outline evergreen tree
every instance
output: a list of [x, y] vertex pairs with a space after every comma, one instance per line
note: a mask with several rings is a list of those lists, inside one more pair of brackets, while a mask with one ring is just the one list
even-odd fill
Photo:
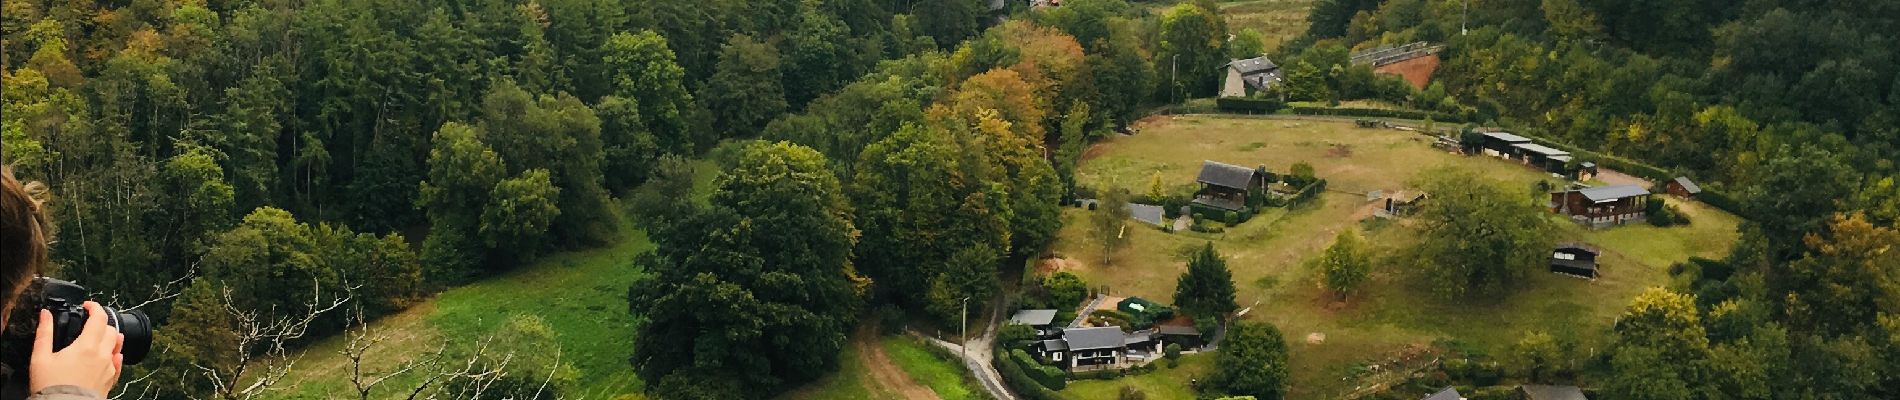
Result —
[[1177, 306], [1183, 313], [1197, 318], [1208, 317], [1220, 319], [1238, 310], [1235, 298], [1236, 289], [1232, 280], [1231, 271], [1227, 268], [1226, 261], [1209, 242], [1189, 255], [1188, 268], [1178, 279], [1174, 300]]

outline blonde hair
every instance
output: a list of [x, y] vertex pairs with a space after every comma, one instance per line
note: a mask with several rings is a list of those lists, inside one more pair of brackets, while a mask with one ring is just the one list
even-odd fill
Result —
[[10, 167], [0, 165], [0, 291], [0, 326], [6, 326], [16, 299], [29, 283], [49, 263], [49, 246], [51, 226], [44, 211], [44, 207], [47, 191], [46, 186], [38, 182], [27, 182], [23, 184], [16, 179]]

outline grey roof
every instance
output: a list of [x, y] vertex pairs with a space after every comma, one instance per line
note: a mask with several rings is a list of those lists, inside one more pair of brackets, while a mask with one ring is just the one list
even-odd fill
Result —
[[1050, 325], [1058, 311], [1053, 309], [1026, 309], [1016, 312], [1010, 319], [1011, 322], [1020, 324], [1033, 326]]
[[1224, 66], [1234, 68], [1243, 75], [1247, 75], [1277, 70], [1280, 68], [1265, 56], [1252, 58], [1232, 60]]
[[1068, 350], [1065, 341], [1061, 339], [1049, 339], [1041, 342], [1042, 346], [1045, 351], [1064, 351]]
[[1583, 162], [1579, 165], [1583, 168], [1596, 168], [1597, 166], [1594, 162], [1590, 162], [1586, 161], [1587, 162]]
[[1540, 154], [1547, 156], [1566, 156], [1571, 154], [1565, 151], [1533, 143], [1521, 143], [1513, 145], [1513, 147]]
[[1589, 252], [1593, 254], [1600, 254], [1600, 251], [1596, 248], [1580, 242], [1564, 242], [1556, 245], [1556, 249], [1561, 250], [1581, 250]]
[[1063, 337], [1067, 350], [1089, 350], [1109, 348], [1120, 348], [1125, 346], [1124, 340], [1125, 336], [1119, 327], [1113, 326], [1101, 327], [1069, 328], [1064, 330]]
[[1278, 71], [1277, 70], [1269, 72], [1242, 76], [1242, 80], [1247, 86], [1256, 90], [1267, 90], [1273, 85], [1281, 81], [1282, 79]]
[[1579, 388], [1574, 386], [1521, 385], [1520, 389], [1524, 394], [1528, 400], [1588, 400]]
[[1130, 212], [1130, 216], [1134, 219], [1156, 225], [1160, 225], [1164, 224], [1164, 208], [1160, 206], [1135, 203], [1130, 203], [1126, 205]]
[[1205, 160], [1197, 179], [1198, 182], [1235, 189], [1248, 189], [1254, 175], [1255, 169], [1209, 160]]
[[1166, 325], [1156, 327], [1156, 333], [1165, 336], [1200, 336], [1201, 334], [1198, 329], [1192, 326]]
[[1424, 400], [1464, 400], [1463, 396], [1453, 387], [1448, 386], [1442, 390], [1423, 399]]
[[1484, 133], [1485, 136], [1507, 142], [1508, 143], [1527, 143], [1531, 142], [1531, 139], [1506, 132], [1499, 131], [1501, 132], [1492, 132]]
[[1153, 330], [1145, 330], [1132, 333], [1125, 336], [1123, 342], [1124, 346], [1153, 341]]
[[1689, 193], [1694, 194], [1701, 193], [1702, 189], [1688, 178], [1686, 176], [1674, 178], [1673, 181], [1682, 187]]
[[1603, 202], [1625, 198], [1642, 196], [1650, 194], [1646, 189], [1636, 185], [1616, 185], [1600, 187], [1589, 188], [1576, 191], [1592, 202]]

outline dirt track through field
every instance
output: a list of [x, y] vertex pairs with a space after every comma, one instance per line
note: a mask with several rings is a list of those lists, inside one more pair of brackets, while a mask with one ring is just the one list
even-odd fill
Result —
[[878, 341], [875, 334], [867, 332], [860, 334], [853, 344], [859, 347], [858, 356], [863, 365], [870, 371], [870, 388], [872, 392], [892, 393], [903, 399], [920, 399], [937, 400], [941, 399], [933, 390], [916, 382], [904, 371], [893, 362]]

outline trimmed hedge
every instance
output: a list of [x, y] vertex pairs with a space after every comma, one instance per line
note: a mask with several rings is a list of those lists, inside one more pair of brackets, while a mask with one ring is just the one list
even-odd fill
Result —
[[1023, 350], [1011, 350], [1011, 360], [1019, 365], [1027, 377], [1041, 385], [1052, 390], [1059, 391], [1066, 388], [1066, 378], [1063, 371], [1055, 367], [1041, 364]]
[[1018, 395], [1031, 400], [1058, 400], [1056, 392], [1051, 390], [1035, 381], [1023, 371], [1021, 365], [999, 354], [997, 358], [1004, 361], [994, 363], [1005, 384], [1015, 391]]
[[1328, 184], [1327, 180], [1323, 179], [1318, 179], [1304, 187], [1289, 200], [1287, 201], [1285, 206], [1291, 208], [1305, 203], [1315, 198], [1324, 191]]
[[1308, 107], [1300, 106], [1291, 108], [1293, 114], [1302, 115], [1343, 116], [1421, 120], [1430, 119], [1437, 122], [1459, 123], [1464, 122], [1468, 119], [1458, 115], [1438, 112], [1411, 110], [1381, 109], [1367, 108], [1342, 108]]
[[1276, 112], [1285, 107], [1285, 103], [1276, 99], [1233, 97], [1224, 97], [1216, 100], [1217, 109], [1228, 112], [1239, 112], [1265, 114], [1270, 114]]

